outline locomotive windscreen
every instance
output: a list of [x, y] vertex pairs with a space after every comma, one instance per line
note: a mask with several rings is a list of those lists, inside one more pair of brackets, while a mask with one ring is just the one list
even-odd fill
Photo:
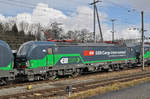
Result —
[[26, 43], [22, 45], [19, 49], [19, 50], [17, 54], [19, 56], [26, 56], [27, 54], [27, 53], [32, 45], [30, 43]]
[[10, 48], [9, 48], [8, 44], [2, 41], [0, 41], [0, 67], [4, 67], [8, 66], [13, 59], [13, 55]]

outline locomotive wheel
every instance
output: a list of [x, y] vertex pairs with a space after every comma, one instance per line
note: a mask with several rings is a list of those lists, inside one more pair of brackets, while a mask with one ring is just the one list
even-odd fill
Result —
[[6, 85], [7, 84], [5, 80], [0, 80], [0, 85]]
[[28, 75], [28, 81], [34, 81], [35, 79], [34, 75]]
[[121, 70], [120, 69], [118, 64], [117, 63], [115, 66], [115, 71]]
[[76, 77], [80, 75], [80, 69], [77, 69], [76, 71], [72, 73], [72, 77]]
[[80, 73], [76, 72], [75, 71], [72, 75], [72, 77], [76, 77], [80, 75]]
[[125, 67], [124, 66], [120, 64], [119, 67], [120, 70], [123, 70]]
[[47, 79], [49, 80], [53, 80], [56, 79], [57, 76], [55, 75], [51, 76]]
[[110, 72], [115, 71], [110, 67], [109, 67], [106, 72]]
[[114, 65], [110, 65], [109, 67], [109, 71], [115, 71]]
[[56, 79], [57, 75], [57, 72], [55, 71], [52, 72], [48, 74], [50, 75], [46, 75], [48, 76], [48, 80], [52, 80]]

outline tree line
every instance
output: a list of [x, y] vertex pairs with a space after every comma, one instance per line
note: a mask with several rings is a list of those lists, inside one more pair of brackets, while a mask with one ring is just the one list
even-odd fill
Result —
[[34, 36], [35, 38], [35, 40], [43, 40], [41, 41], [50, 40], [72, 40], [78, 42], [93, 42], [93, 33], [88, 30], [89, 29], [74, 30], [70, 30], [66, 31], [63, 27], [60, 26], [64, 24], [60, 24], [56, 22], [50, 24], [45, 27], [43, 26], [39, 23], [34, 24], [30, 24], [25, 22], [21, 22], [17, 24], [16, 22], [2, 23], [1, 21], [0, 26], [0, 34], [15, 35], [13, 36], [21, 35]]

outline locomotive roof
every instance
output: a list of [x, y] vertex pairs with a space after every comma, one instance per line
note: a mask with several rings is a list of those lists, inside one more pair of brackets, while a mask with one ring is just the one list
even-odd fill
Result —
[[[123, 44], [119, 45], [115, 44], [101, 43], [78, 43], [70, 42], [72, 43], [68, 42], [57, 42], [43, 41], [30, 41], [23, 44], [24, 45], [30, 45], [28, 46], [33, 45], [38, 46], [42, 45], [46, 45], [46, 46], [50, 45], [61, 46], [125, 46], [130, 47], [139, 46], [142, 44], [138, 43], [132, 43], [128, 44], [130, 43], [126, 44]], [[147, 47], [150, 47], [150, 45], [146, 44], [143, 46]]]
[[55, 44], [55, 42], [51, 42], [43, 41], [30, 41], [23, 44], [36, 45], [50, 45], [48, 44], [52, 45], [50, 44]]
[[63, 42], [57, 42], [43, 41], [29, 41], [29, 42], [22, 44], [25, 45], [38, 45], [36, 46], [41, 45], [49, 45], [62, 46], [114, 46], [114, 44], [100, 43], [77, 43]]
[[61, 43], [60, 42], [56, 43], [56, 45], [61, 46], [114, 46], [114, 44], [100, 43], [65, 43], [67, 42], [63, 43], [65, 42]]
[[[129, 43], [125, 45], [128, 47], [130, 47], [141, 46], [141, 43]], [[150, 45], [148, 44], [144, 44], [144, 47], [150, 47]]]

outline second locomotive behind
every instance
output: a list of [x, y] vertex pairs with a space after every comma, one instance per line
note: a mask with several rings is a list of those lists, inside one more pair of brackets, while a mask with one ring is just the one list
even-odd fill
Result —
[[9, 46], [6, 42], [0, 40], [0, 85], [6, 84], [8, 81], [14, 81], [15, 79], [16, 74], [17, 72], [14, 68], [14, 57], [12, 52]]

